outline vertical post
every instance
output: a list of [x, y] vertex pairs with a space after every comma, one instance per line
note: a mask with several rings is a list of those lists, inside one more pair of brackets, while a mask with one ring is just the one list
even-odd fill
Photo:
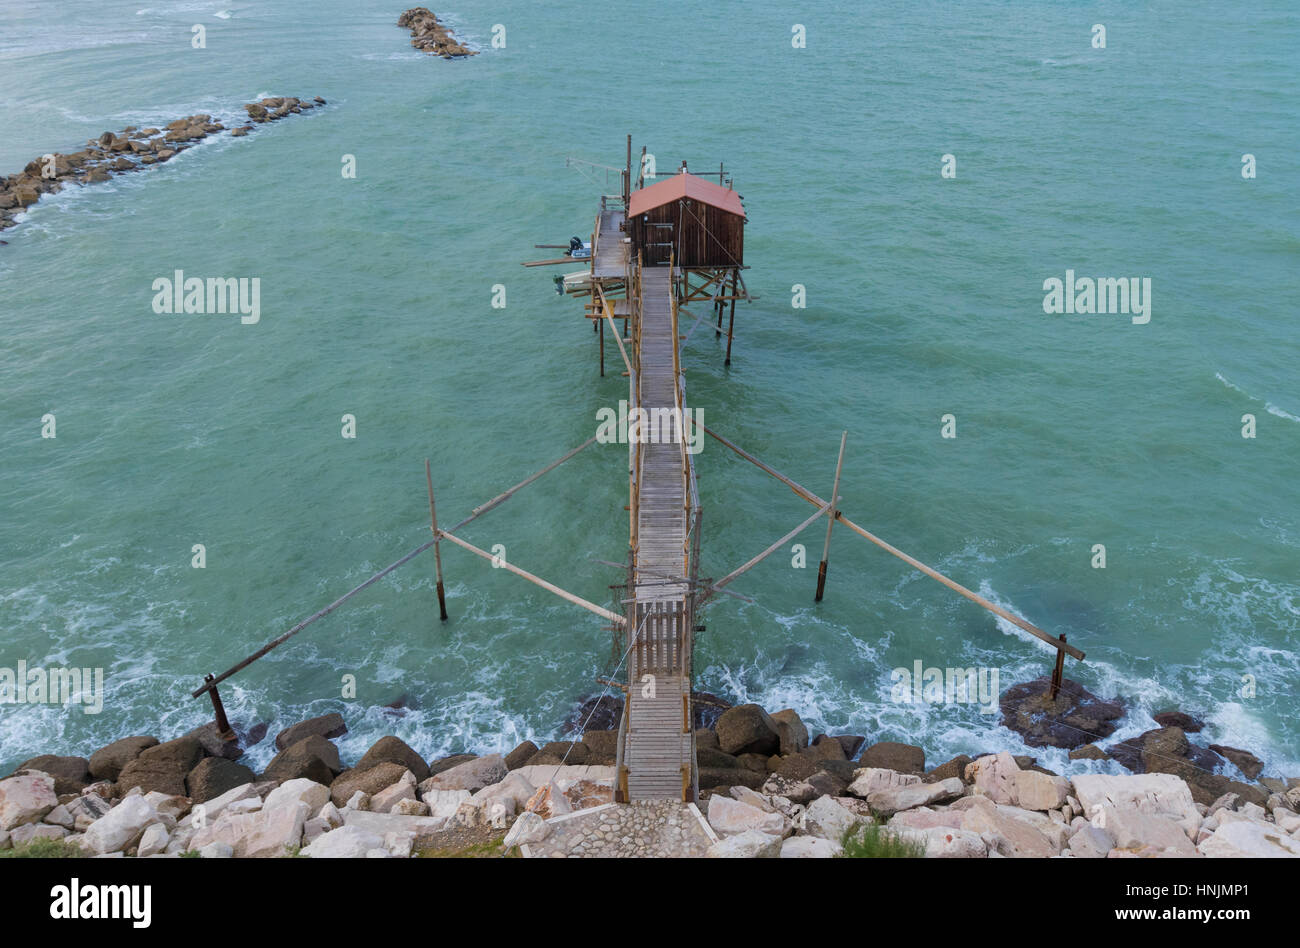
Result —
[[[1055, 702], [1062, 683], [1065, 653], [1062, 649], [1058, 648], [1053, 672], [1051, 680], [1050, 696], [1049, 700]], [[1062, 643], [1066, 642], [1066, 637], [1063, 633], [1060, 637]]]
[[445, 622], [448, 618], [445, 601], [445, 595], [440, 555], [440, 545], [436, 517], [436, 511], [435, 502], [431, 479], [430, 461], [426, 458], [426, 472], [431, 520], [431, 527], [435, 540], [434, 546], [436, 578], [436, 588], [441, 620]]
[[630, 177], [632, 150], [632, 136], [628, 133], [627, 138], [626, 161], [626, 169], [623, 181], [623, 197], [625, 210], [626, 212], [630, 198]]
[[822, 557], [819, 566], [815, 602], [820, 602], [823, 597], [828, 565], [829, 548], [833, 526], [838, 513], [838, 492], [847, 436], [847, 431], [843, 431], [831, 497], [831, 506], [828, 512], [828, 522]]
[[603, 317], [596, 320], [599, 324], [599, 349], [600, 355], [599, 359], [600, 365], [600, 376], [604, 377], [605, 372], [604, 363], [604, 321]]
[[736, 302], [735, 298], [737, 283], [737, 273], [733, 268], [731, 290], [730, 313], [727, 338], [728, 339], [726, 355], [724, 365], [729, 366], [731, 362], [731, 352], [733, 335], [735, 307]]
[[205, 675], [205, 682], [209, 683], [210, 687], [208, 692], [213, 706], [216, 728], [221, 740], [227, 742], [234, 741], [236, 736], [228, 721], [226, 713], [217, 688], [214, 683], [215, 675], [211, 673]]

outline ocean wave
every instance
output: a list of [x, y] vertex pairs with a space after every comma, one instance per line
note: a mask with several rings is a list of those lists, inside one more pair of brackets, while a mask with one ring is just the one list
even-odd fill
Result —
[[1300, 423], [1300, 417], [1263, 398], [1254, 395], [1232, 382], [1221, 373], [1216, 371], [1215, 375], [1218, 380], [1230, 389], [1243, 395], [1252, 401], [1264, 404], [1267, 411], [1274, 416]]

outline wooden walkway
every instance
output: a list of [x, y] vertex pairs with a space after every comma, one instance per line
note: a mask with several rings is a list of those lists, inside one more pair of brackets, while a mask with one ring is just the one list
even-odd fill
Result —
[[626, 214], [622, 209], [606, 208], [600, 211], [597, 218], [592, 251], [592, 277], [597, 280], [621, 280], [626, 276], [628, 261], [628, 247], [621, 229]]
[[[692, 780], [693, 755], [689, 699], [691, 676], [687, 583], [664, 578], [687, 576], [687, 480], [680, 443], [665, 441], [640, 444], [641, 460], [636, 499], [638, 539], [634, 562], [634, 609], [629, 610], [633, 631], [640, 630], [629, 657], [629, 690], [623, 763], [626, 767], [629, 800], [682, 799]], [[641, 318], [638, 355], [640, 404], [644, 409], [676, 408], [676, 340], [674, 333], [669, 269], [645, 268], [641, 276]], [[642, 679], [645, 675], [653, 676], [652, 688]]]

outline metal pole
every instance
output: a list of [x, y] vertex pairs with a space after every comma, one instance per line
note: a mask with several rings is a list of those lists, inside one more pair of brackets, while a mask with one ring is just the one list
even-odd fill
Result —
[[832, 506], [828, 518], [828, 522], [823, 553], [819, 566], [815, 602], [822, 601], [825, 586], [828, 564], [829, 548], [833, 526], [838, 513], [837, 503], [839, 498], [838, 492], [847, 436], [847, 431], [843, 431], [831, 497]]
[[215, 682], [215, 674], [210, 673], [205, 676], [205, 681], [209, 686], [209, 694], [213, 707], [218, 735], [222, 741], [229, 742], [236, 740], [236, 736], [229, 722]]
[[439, 536], [439, 532], [437, 526], [435, 500], [432, 486], [430, 462], [426, 457], [426, 474], [431, 520], [431, 529], [435, 538], [434, 546], [436, 578], [436, 588], [441, 620], [446, 621], [448, 617], [445, 601], [445, 595], [440, 556], [440, 544], [436, 542]]

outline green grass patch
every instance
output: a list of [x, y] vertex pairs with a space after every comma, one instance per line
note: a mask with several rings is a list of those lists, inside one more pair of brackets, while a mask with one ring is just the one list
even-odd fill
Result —
[[843, 851], [839, 858], [922, 858], [925, 853], [925, 845], [920, 841], [908, 839], [890, 831], [879, 823], [873, 823], [846, 833], [842, 840]]
[[0, 851], [0, 858], [24, 858], [57, 859], [88, 858], [87, 853], [76, 844], [60, 839], [40, 838], [8, 850]]

